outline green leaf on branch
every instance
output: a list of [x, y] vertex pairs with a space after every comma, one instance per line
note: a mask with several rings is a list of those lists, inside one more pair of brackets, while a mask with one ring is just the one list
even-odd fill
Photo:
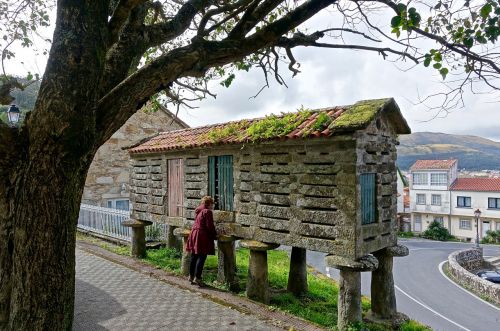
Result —
[[424, 62], [423, 63], [425, 67], [428, 67], [430, 65], [431, 61], [431, 57], [426, 55], [425, 58]]
[[446, 77], [449, 71], [447, 68], [441, 68], [439, 71], [443, 79], [443, 81]]
[[440, 64], [442, 63], [436, 63], [432, 66], [436, 69], [440, 69], [442, 65]]
[[480, 12], [480, 16], [484, 19], [486, 19], [492, 11], [492, 5], [490, 3], [486, 3], [481, 9]]
[[402, 18], [399, 16], [394, 16], [391, 20], [391, 27], [396, 28], [400, 26], [402, 21]]

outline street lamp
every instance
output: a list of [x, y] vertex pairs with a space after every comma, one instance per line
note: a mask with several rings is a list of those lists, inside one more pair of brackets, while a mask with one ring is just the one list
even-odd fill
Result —
[[479, 248], [479, 220], [481, 213], [482, 212], [478, 209], [477, 208], [474, 212], [476, 224], [476, 247]]
[[9, 108], [7, 112], [8, 117], [9, 121], [12, 126], [16, 126], [19, 121], [20, 115], [20, 111], [18, 107], [16, 105], [12, 104]]

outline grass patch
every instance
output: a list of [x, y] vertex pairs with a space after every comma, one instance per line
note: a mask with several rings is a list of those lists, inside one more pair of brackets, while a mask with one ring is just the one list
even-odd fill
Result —
[[400, 330], [403, 331], [431, 331], [432, 329], [417, 322], [413, 320], [411, 320], [401, 325]]
[[[286, 291], [290, 259], [286, 251], [278, 250], [268, 251], [269, 284], [272, 294], [270, 309], [278, 309], [312, 322], [331, 330], [336, 330], [337, 314], [338, 284], [333, 280], [311, 268], [308, 271], [308, 284], [309, 290], [308, 294], [301, 298], [297, 298]], [[143, 261], [168, 272], [180, 275], [181, 261], [181, 253], [175, 249], [162, 248], [148, 251]], [[249, 250], [241, 248], [236, 250], [237, 274], [240, 284], [241, 291], [237, 294], [243, 296], [245, 289], [248, 272]], [[216, 256], [208, 256], [203, 273], [204, 282], [219, 289], [228, 289], [223, 285], [217, 283], [217, 271], [218, 265]], [[130, 255], [130, 248], [125, 246], [119, 246], [85, 235], [77, 234], [78, 239], [92, 242], [103, 248], [122, 255]], [[360, 323], [349, 327], [351, 331], [359, 330], [386, 331], [391, 330], [386, 325], [371, 323]], [[400, 330], [409, 331], [417, 331], [432, 330], [414, 321], [410, 321], [404, 324]], [[362, 311], [364, 315], [370, 308], [370, 300], [362, 296]]]
[[123, 255], [130, 256], [130, 247], [128, 246], [120, 245], [108, 242], [90, 235], [87, 235], [77, 231], [76, 236], [77, 240], [81, 240], [85, 241], [90, 242], [102, 248], [120, 255]]
[[398, 237], [403, 238], [411, 238], [415, 237], [414, 233], [410, 231], [406, 232], [398, 232]]

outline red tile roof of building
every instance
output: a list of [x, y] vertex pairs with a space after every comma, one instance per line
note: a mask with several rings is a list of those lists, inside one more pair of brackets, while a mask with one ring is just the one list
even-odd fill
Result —
[[449, 190], [456, 191], [475, 191], [496, 192], [500, 192], [500, 178], [458, 178], [452, 185]]
[[[393, 98], [386, 99], [361, 101], [351, 106], [340, 106], [315, 110], [306, 116], [297, 116], [293, 119], [298, 126], [286, 135], [272, 135], [268, 138], [257, 140], [283, 140], [303, 138], [324, 137], [343, 132], [352, 132], [366, 127], [374, 118], [379, 111], [386, 111], [397, 133], [401, 134], [410, 133], [410, 129], [402, 116]], [[145, 154], [156, 153], [169, 150], [175, 150], [202, 147], [212, 145], [234, 144], [245, 143], [253, 140], [247, 129], [253, 124], [262, 120], [263, 118], [244, 120], [166, 132], [162, 132], [155, 136], [144, 140], [128, 149], [130, 154]], [[316, 121], [321, 114], [326, 114], [329, 118], [328, 123], [319, 130], [314, 130], [317, 125]], [[288, 114], [270, 115], [281, 119]]]
[[447, 170], [451, 168], [457, 161], [456, 159], [449, 159], [447, 160], [418, 160], [411, 166], [410, 170], [414, 171], [415, 170], [436, 170], [440, 169], [443, 170]]

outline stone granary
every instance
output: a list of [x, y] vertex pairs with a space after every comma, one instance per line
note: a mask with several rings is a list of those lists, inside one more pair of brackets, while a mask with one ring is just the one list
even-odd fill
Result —
[[267, 250], [283, 245], [293, 246], [288, 289], [297, 294], [307, 290], [305, 251], [310, 250], [328, 253], [325, 261], [328, 266], [340, 269], [339, 312], [339, 329], [344, 330], [349, 323], [361, 320], [360, 271], [372, 271], [372, 312], [378, 318], [391, 319], [397, 314], [392, 269], [393, 256], [407, 255], [407, 248], [397, 245], [397, 224], [396, 220], [397, 188], [396, 151], [397, 135], [411, 132], [394, 99], [360, 101], [354, 105], [312, 110], [305, 110], [260, 118], [161, 133], [129, 149], [132, 160], [131, 186], [133, 207], [132, 218], [136, 224], [146, 224], [152, 221], [168, 223], [172, 227], [180, 227], [174, 233], [186, 236], [194, 219], [194, 211], [203, 195], [215, 196], [215, 218], [219, 235], [219, 262], [221, 278], [229, 282], [234, 279], [234, 257], [232, 241], [241, 239], [241, 245], [250, 249], [248, 296], [264, 302], [268, 300], [267, 283]]

